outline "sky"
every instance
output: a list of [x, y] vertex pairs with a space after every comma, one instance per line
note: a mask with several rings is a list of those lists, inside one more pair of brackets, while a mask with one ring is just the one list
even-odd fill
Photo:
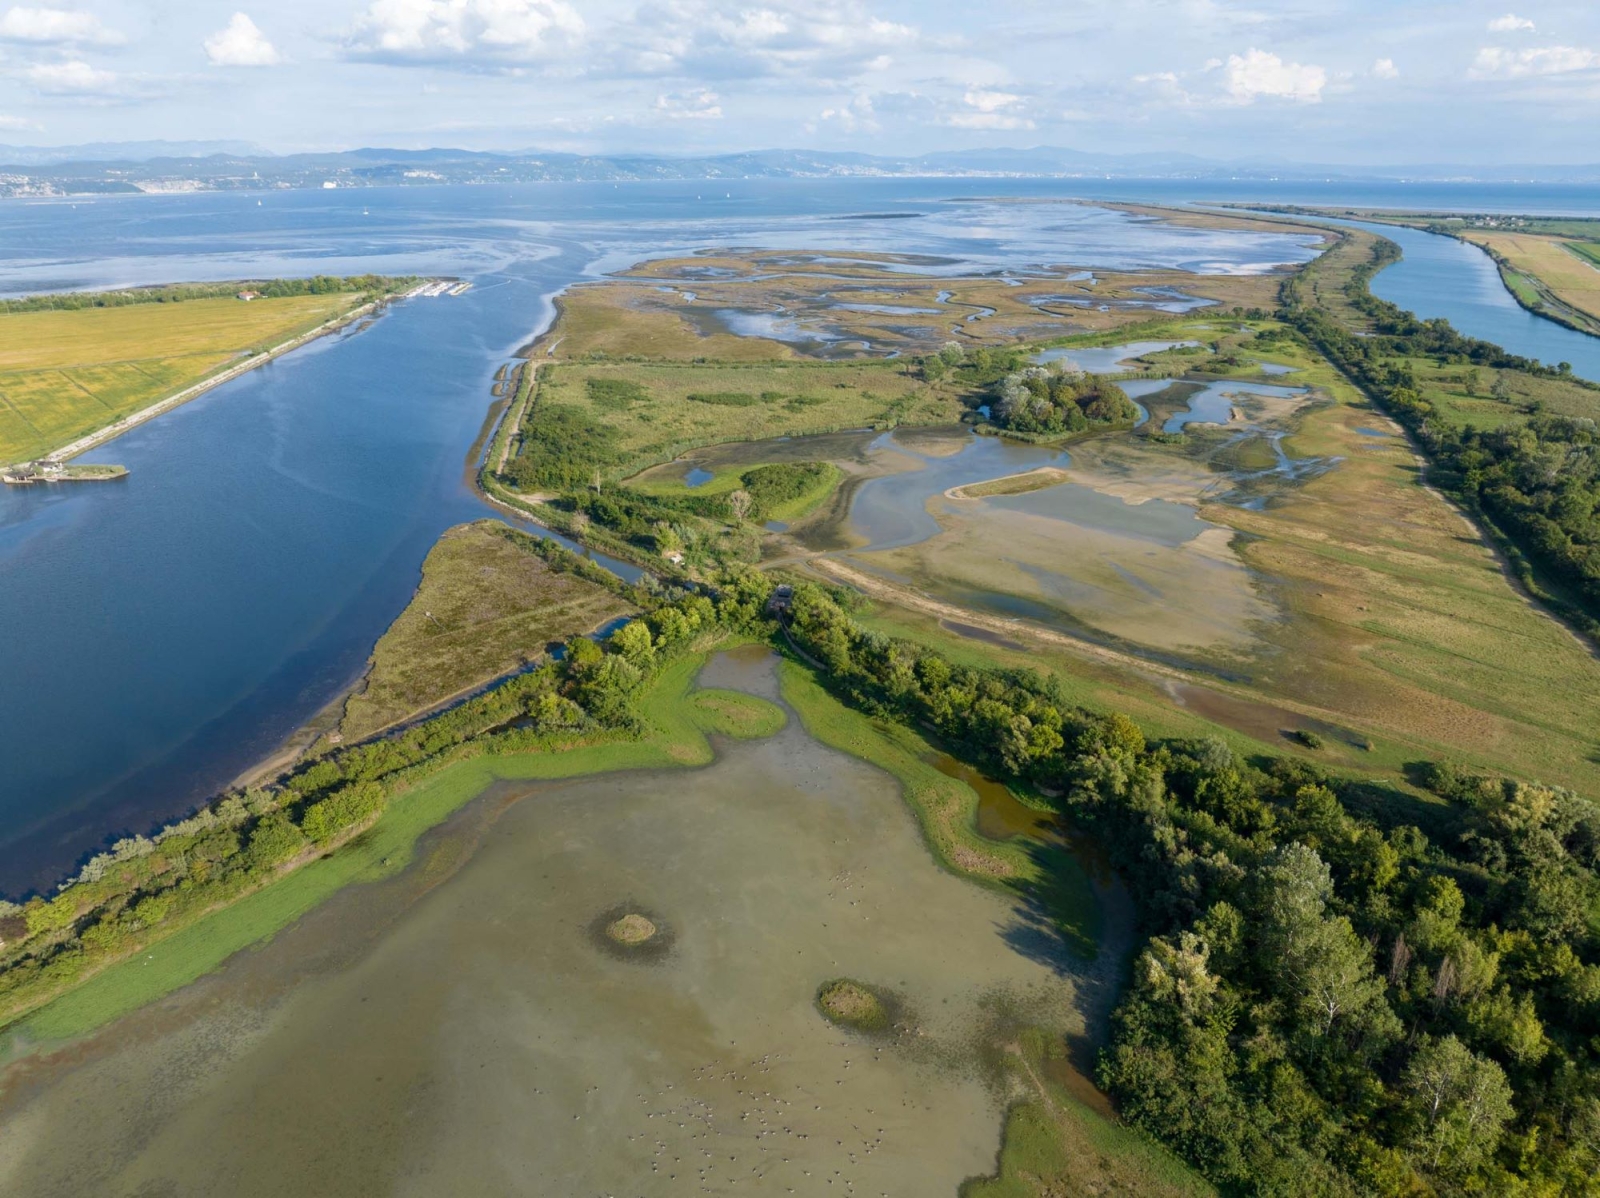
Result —
[[12, 6], [0, 0], [0, 143], [35, 146], [160, 139], [242, 141], [276, 152], [380, 146], [689, 154], [778, 147], [902, 154], [978, 147], [1051, 145], [1104, 153], [1188, 153], [1221, 160], [1388, 164], [1600, 163], [1600, 0], [1480, 3], [1475, 0], [771, 0], [40, 0]]

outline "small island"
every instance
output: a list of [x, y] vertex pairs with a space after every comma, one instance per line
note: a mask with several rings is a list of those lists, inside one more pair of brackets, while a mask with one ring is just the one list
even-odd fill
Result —
[[895, 1004], [885, 995], [864, 983], [847, 978], [830, 980], [818, 990], [815, 1001], [819, 1012], [831, 1023], [855, 1031], [879, 1034], [889, 1031], [893, 1025], [892, 1011]]

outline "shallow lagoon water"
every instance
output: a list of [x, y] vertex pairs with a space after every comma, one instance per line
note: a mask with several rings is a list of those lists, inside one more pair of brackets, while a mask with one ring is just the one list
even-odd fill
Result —
[[1064, 348], [1045, 350], [1033, 357], [1036, 363], [1045, 364], [1065, 359], [1081, 370], [1093, 374], [1117, 373], [1139, 368], [1129, 364], [1129, 360], [1143, 355], [1175, 348], [1198, 347], [1199, 341], [1164, 341], [1146, 340], [1104, 347]]
[[1231, 411], [1238, 397], [1243, 395], [1280, 399], [1300, 399], [1309, 393], [1309, 388], [1227, 380], [1208, 384], [1202, 389], [1188, 397], [1186, 410], [1171, 415], [1162, 427], [1162, 432], [1179, 432], [1189, 423], [1227, 424], [1231, 419]]
[[[418, 864], [391, 881], [352, 889], [224, 970], [52, 1062], [37, 1062], [0, 1109], [0, 1190], [46, 1198], [55, 1195], [195, 1195], [682, 1194], [687, 1193], [952, 1195], [963, 1178], [992, 1168], [1005, 1098], [986, 1083], [979, 1050], [989, 1019], [1005, 1008], [1069, 1034], [1080, 1030], [1068, 958], [1005, 897], [937, 869], [890, 776], [822, 747], [794, 722], [769, 741], [732, 745], [706, 770], [612, 775], [479, 799], [423, 846]], [[890, 990], [904, 1006], [911, 1032], [876, 1041], [828, 1025], [812, 1005], [819, 985], [842, 975]], [[672, 930], [671, 951], [654, 961], [623, 958], [596, 947], [589, 926], [620, 904], [647, 910]], [[772, 691], [771, 657], [743, 653], [714, 661], [704, 682]]]
[[915, 544], [939, 533], [939, 524], [927, 509], [928, 499], [947, 490], [1048, 465], [1063, 465], [1070, 459], [1064, 450], [1012, 442], [1000, 437], [979, 436], [966, 429], [953, 429], [944, 435], [957, 451], [937, 455], [909, 448], [907, 436], [888, 432], [872, 442], [873, 450], [911, 455], [915, 462], [914, 469], [869, 480], [857, 491], [850, 509], [850, 530], [863, 541], [859, 552], [886, 550]]
[[1178, 548], [1217, 526], [1201, 518], [1194, 506], [1161, 499], [1153, 499], [1135, 504], [1079, 483], [1068, 482], [1031, 492], [989, 497], [984, 503], [995, 508], [1048, 517], [1083, 528], [1146, 540], [1165, 548]]

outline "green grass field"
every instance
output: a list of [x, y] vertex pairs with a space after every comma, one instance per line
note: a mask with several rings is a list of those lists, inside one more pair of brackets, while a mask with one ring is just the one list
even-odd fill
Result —
[[363, 297], [353, 292], [244, 301], [228, 298], [75, 310], [0, 314], [0, 462], [25, 461], [93, 432], [201, 380], [252, 353], [260, 352], [310, 330], [358, 304]]
[[[712, 478], [693, 488], [681, 478], [647, 476], [628, 480], [627, 485], [631, 490], [655, 497], [677, 497], [691, 494], [713, 496], [731, 493], [743, 485], [742, 476], [758, 466], [772, 463], [753, 463], [719, 468], [712, 472]], [[825, 476], [799, 496], [770, 508], [767, 513], [768, 519], [790, 523], [800, 520], [814, 512], [824, 503], [843, 480], [844, 472], [832, 463], [821, 463], [826, 468]]]
[[[574, 406], [614, 431], [619, 464], [608, 473], [616, 480], [700, 446], [880, 425], [955, 422], [962, 408], [954, 396], [920, 382], [903, 364], [886, 362], [704, 363], [584, 361], [548, 366], [539, 385], [536, 405]], [[596, 400], [590, 382], [624, 388], [639, 398], [630, 401]]]

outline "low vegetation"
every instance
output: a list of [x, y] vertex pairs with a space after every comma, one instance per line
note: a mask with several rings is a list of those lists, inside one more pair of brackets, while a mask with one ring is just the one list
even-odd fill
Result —
[[627, 595], [617, 593], [616, 577], [546, 539], [530, 537], [497, 521], [486, 520], [445, 531], [423, 564], [421, 581], [414, 598], [375, 646], [362, 687], [346, 701], [337, 736], [344, 741], [358, 741], [513, 671], [534, 665], [551, 647], [637, 611]]
[[890, 1006], [872, 987], [860, 982], [843, 978], [826, 982], [817, 992], [816, 1003], [821, 1014], [832, 1023], [854, 1030], [872, 1033], [883, 1033], [891, 1028]]

